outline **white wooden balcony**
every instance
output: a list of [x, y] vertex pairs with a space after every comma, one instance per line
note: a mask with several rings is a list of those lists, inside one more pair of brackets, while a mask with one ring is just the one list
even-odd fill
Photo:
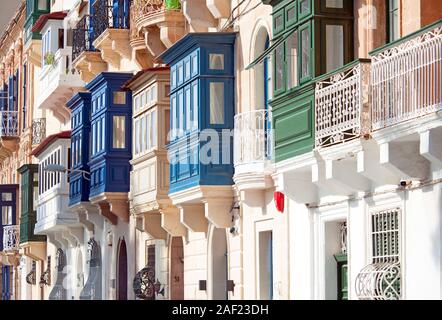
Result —
[[40, 84], [40, 91], [37, 100], [37, 104], [39, 108], [44, 108], [52, 110], [55, 116], [61, 120], [66, 121], [70, 119], [70, 114], [68, 109], [64, 106], [68, 99], [70, 99], [73, 94], [81, 89], [84, 85], [84, 83], [80, 76], [80, 73], [71, 67], [72, 59], [72, 50], [69, 46], [68, 48], [59, 49], [55, 54], [54, 61], [52, 64], [47, 65], [42, 68], [39, 78]]
[[396, 125], [414, 119], [430, 115], [442, 110], [442, 24], [438, 23], [412, 36], [406, 37], [397, 43], [373, 54], [371, 74], [372, 82], [372, 121], [373, 131]]
[[18, 225], [12, 225], [8, 226], [4, 226], [3, 229], [3, 251], [6, 252], [17, 251], [19, 250], [20, 236], [19, 234], [20, 230], [20, 226]]
[[370, 62], [366, 60], [359, 60], [342, 68], [331, 74], [326, 75], [316, 83], [315, 98], [315, 144], [316, 148], [321, 148], [345, 142], [365, 135], [370, 132], [369, 90]]
[[271, 162], [273, 153], [273, 141], [272, 118], [272, 113], [264, 109], [241, 113], [235, 116], [234, 123], [234, 157], [235, 175], [234, 179], [237, 184], [241, 185], [242, 180], [246, 180], [249, 182], [245, 188], [255, 188], [259, 189], [268, 188], [270, 175], [273, 171], [273, 167]]
[[70, 140], [67, 136], [62, 138], [56, 135], [52, 135], [45, 139], [40, 145], [47, 145], [43, 150], [39, 150], [35, 155], [38, 159], [39, 163], [39, 193], [37, 201], [37, 220], [35, 226], [35, 234], [43, 234], [50, 235], [56, 231], [63, 231], [65, 227], [77, 222], [76, 217], [68, 208], [69, 196], [69, 187], [67, 174], [62, 172], [53, 172], [45, 170], [48, 165], [53, 164], [59, 165], [65, 168], [68, 168], [68, 156], [70, 145]]

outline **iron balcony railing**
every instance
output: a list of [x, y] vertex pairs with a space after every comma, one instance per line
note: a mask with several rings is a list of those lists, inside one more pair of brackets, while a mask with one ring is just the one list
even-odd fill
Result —
[[92, 27], [92, 19], [90, 15], [86, 15], [82, 17], [73, 30], [73, 38], [72, 57], [72, 61], [76, 60], [80, 54], [86, 51], [94, 51], [96, 50], [93, 45], [94, 37], [94, 33]]
[[369, 88], [370, 62], [362, 60], [344, 67], [331, 75], [327, 75], [316, 83], [315, 98], [315, 146], [318, 148], [325, 147], [350, 140], [364, 135], [370, 133]]
[[163, 11], [170, 10], [181, 11], [181, 4], [179, 0], [133, 0], [132, 9], [135, 12], [133, 17], [135, 24], [147, 17], [155, 13]]
[[16, 111], [0, 111], [0, 132], [1, 138], [10, 137], [17, 137], [18, 135], [18, 112]]
[[130, 12], [131, 0], [119, 0], [115, 1], [103, 0], [96, 0], [93, 6], [94, 10], [93, 18], [93, 26], [95, 37], [97, 38], [107, 29], [130, 29]]
[[33, 146], [38, 145], [46, 138], [46, 119], [44, 118], [36, 118], [38, 119], [33, 119], [32, 124], [32, 144]]
[[439, 23], [414, 36], [405, 39], [395, 46], [391, 46], [373, 55], [371, 72], [372, 84], [372, 111], [373, 131], [394, 125], [405, 121], [423, 116], [442, 110], [442, 24]]
[[236, 166], [244, 164], [248, 164], [258, 162], [262, 162], [272, 159], [273, 143], [272, 116], [270, 111], [262, 109], [264, 110], [256, 110], [239, 114], [235, 116], [234, 123], [234, 165]]
[[10, 226], [4, 226], [3, 229], [3, 251], [18, 251], [19, 249], [20, 237], [20, 226], [18, 225], [12, 225]]

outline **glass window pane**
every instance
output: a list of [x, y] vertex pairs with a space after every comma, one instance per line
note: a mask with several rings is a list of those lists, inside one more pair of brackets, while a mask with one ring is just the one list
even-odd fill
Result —
[[2, 201], [12, 201], [12, 193], [2, 193]]
[[326, 27], [326, 72], [330, 72], [339, 68], [344, 65], [344, 26], [340, 25], [332, 25], [328, 24]]
[[209, 68], [212, 70], [224, 70], [224, 54], [209, 54]]
[[12, 206], [3, 206], [2, 209], [2, 225], [10, 225], [13, 223], [12, 218]]
[[156, 121], [157, 123], [156, 115], [156, 111], [154, 110], [151, 115], [150, 127], [152, 140], [151, 148], [156, 147], [157, 145], [157, 130]]
[[329, 8], [333, 8], [342, 9], [344, 8], [343, 4], [343, 0], [326, 0], [326, 7]]
[[33, 189], [33, 209], [31, 210], [35, 211], [37, 207], [38, 193], [38, 186], [34, 186]]
[[224, 82], [211, 82], [210, 85], [210, 124], [224, 124]]
[[178, 108], [177, 106], [178, 114], [177, 113], [178, 121], [178, 128], [177, 135], [180, 136], [181, 136], [184, 124], [184, 118], [185, 114], [184, 114], [183, 91], [181, 90], [178, 94]]
[[134, 136], [135, 142], [135, 154], [138, 154], [140, 151], [140, 141], [141, 143], [140, 136], [140, 122], [138, 118], [136, 121], [135, 119], [135, 138]]
[[283, 45], [280, 45], [276, 48], [275, 53], [275, 73], [276, 71], [275, 78], [275, 90], [277, 91], [282, 89], [283, 87], [283, 83], [284, 69], [283, 64], [284, 66], [284, 49]]
[[282, 28], [283, 22], [283, 15], [279, 15], [275, 17], [274, 23], [274, 27], [276, 30], [280, 30], [278, 29]]
[[105, 132], [105, 120], [106, 119], [102, 118], [101, 123], [101, 146], [103, 150], [105, 146], [105, 141], [106, 137]]
[[117, 149], [121, 149], [125, 148], [125, 116], [113, 116], [113, 148]]
[[47, 0], [38, 0], [38, 10], [43, 11], [49, 10], [48, 9], [47, 4]]
[[310, 4], [310, 0], [301, 0], [300, 3], [300, 13], [303, 14], [309, 11]]
[[199, 108], [198, 99], [198, 85], [196, 82], [192, 87], [193, 92], [192, 93], [193, 100], [192, 107], [191, 115], [192, 117], [192, 123], [191, 125], [193, 130], [198, 128], [198, 106]]
[[310, 30], [311, 29], [307, 28], [303, 30], [302, 29], [301, 37], [302, 45], [301, 43], [302, 48], [301, 65], [301, 78], [304, 78], [310, 76], [310, 57], [311, 53], [310, 46]]
[[120, 104], [118, 105], [126, 104], [126, 92], [118, 91], [113, 93], [113, 104]]
[[143, 152], [147, 150], [149, 141], [149, 133], [146, 127], [147, 123], [147, 119], [148, 115], [146, 114], [142, 116], [141, 123], [141, 152]]
[[176, 119], [176, 96], [173, 96], [171, 99], [171, 109], [172, 113], [171, 122], [171, 139], [174, 139], [176, 135], [176, 128], [177, 124]]
[[286, 13], [287, 17], [286, 19], [289, 21], [294, 20], [296, 17], [296, 6], [292, 6], [294, 7], [289, 8]]
[[[157, 85], [153, 85], [151, 88], [151, 103], [155, 103], [157, 99], [157, 89], [158, 89]], [[170, 85], [169, 88], [170, 90]]]
[[287, 48], [287, 72], [288, 70], [287, 79], [287, 87], [292, 88], [298, 85], [298, 65], [297, 60], [298, 56], [297, 51], [298, 53], [298, 35], [295, 31], [291, 36], [289, 36], [286, 42]]
[[186, 108], [185, 106], [186, 114], [186, 123], [185, 130], [190, 130], [191, 128], [191, 124], [192, 118], [191, 120], [192, 115], [191, 108], [191, 102], [190, 87], [187, 87], [185, 90], [185, 102]]

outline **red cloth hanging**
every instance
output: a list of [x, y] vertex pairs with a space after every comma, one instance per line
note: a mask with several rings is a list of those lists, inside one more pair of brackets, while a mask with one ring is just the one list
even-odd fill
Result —
[[274, 200], [276, 208], [279, 212], [283, 213], [284, 211], [284, 201], [285, 197], [283, 193], [281, 192], [274, 192]]

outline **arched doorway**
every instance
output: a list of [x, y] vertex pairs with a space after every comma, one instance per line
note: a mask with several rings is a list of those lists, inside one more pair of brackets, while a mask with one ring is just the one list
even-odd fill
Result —
[[126, 243], [124, 239], [120, 242], [118, 251], [117, 272], [117, 279], [118, 283], [117, 292], [117, 300], [127, 300], [128, 281], [127, 266], [127, 252]]
[[180, 237], [173, 237], [171, 241], [170, 258], [170, 300], [184, 300], [184, 260], [183, 239]]
[[211, 300], [227, 300], [228, 298], [227, 284], [228, 272], [228, 265], [227, 240], [226, 233], [225, 229], [213, 228], [211, 240], [211, 258], [212, 270], [211, 274], [212, 292]]

